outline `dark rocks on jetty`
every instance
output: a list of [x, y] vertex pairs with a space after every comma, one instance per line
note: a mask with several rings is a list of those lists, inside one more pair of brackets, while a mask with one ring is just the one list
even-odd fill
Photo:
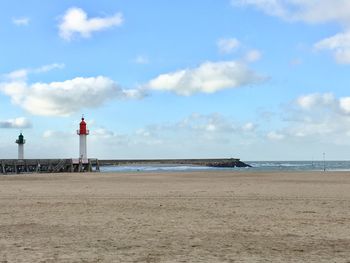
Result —
[[197, 166], [218, 167], [222, 168], [243, 167], [252, 167], [236, 158], [227, 158], [225, 159], [166, 159], [148, 160], [150, 159], [142, 160], [99, 160], [100, 166], [112, 166], [133, 165], [192, 165]]

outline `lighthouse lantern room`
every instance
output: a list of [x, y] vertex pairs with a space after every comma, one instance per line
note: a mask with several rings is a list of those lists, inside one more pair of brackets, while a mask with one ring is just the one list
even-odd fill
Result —
[[82, 117], [80, 124], [79, 130], [77, 130], [77, 134], [79, 135], [79, 157], [83, 163], [87, 163], [88, 162], [87, 155], [87, 135], [89, 135], [89, 130], [87, 130], [87, 125], [84, 119], [84, 117]]

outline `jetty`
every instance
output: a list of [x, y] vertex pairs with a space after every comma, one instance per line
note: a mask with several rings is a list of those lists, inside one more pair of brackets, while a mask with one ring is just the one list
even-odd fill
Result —
[[129, 159], [119, 160], [109, 160], [87, 159], [0, 159], [0, 174], [12, 174], [35, 173], [58, 173], [99, 172], [101, 166], [113, 166], [152, 165], [171, 165], [178, 166], [183, 165], [200, 166], [224, 168], [243, 167], [249, 167], [251, 166], [235, 158], [228, 158], [226, 159], [147, 159], [133, 160]]
[[215, 167], [222, 168], [245, 167], [251, 167], [250, 165], [243, 162], [236, 158], [215, 158], [211, 159], [155, 159], [133, 160], [126, 160], [128, 159], [120, 160], [100, 160], [99, 162], [101, 166], [115, 166], [136, 165], [187, 165], [198, 166]]
[[85, 159], [87, 160], [79, 159], [0, 159], [0, 174], [8, 174], [31, 173], [52, 173], [75, 172], [99, 172], [100, 166], [98, 159]]

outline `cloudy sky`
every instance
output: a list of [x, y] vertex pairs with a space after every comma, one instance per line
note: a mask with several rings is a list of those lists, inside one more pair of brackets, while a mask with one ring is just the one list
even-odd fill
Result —
[[88, 156], [100, 158], [179, 158], [238, 157], [244, 160], [322, 160], [322, 152], [326, 153], [327, 159], [350, 160], [350, 1], [346, 0], [147, 0], [140, 1], [120, 0], [113, 1], [71, 0], [38, 1], [3, 0], [0, 5], [0, 158], [15, 158], [17, 154], [16, 138], [21, 130], [26, 137], [25, 158], [78, 157], [78, 137], [76, 133], [81, 116], [85, 116], [89, 126]]

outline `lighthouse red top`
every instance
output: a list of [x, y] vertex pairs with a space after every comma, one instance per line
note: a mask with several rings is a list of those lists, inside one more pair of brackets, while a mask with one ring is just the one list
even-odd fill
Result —
[[84, 120], [84, 116], [81, 120], [80, 125], [80, 129], [78, 131], [78, 135], [87, 135], [89, 134], [89, 130], [87, 130], [87, 126], [85, 121]]

